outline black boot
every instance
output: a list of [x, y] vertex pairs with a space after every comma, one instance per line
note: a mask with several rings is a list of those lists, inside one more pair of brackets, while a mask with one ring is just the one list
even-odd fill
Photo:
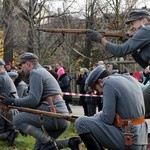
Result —
[[104, 150], [102, 146], [98, 143], [92, 134], [93, 133], [87, 132], [89, 133], [80, 134], [80, 136], [85, 145], [88, 150], [94, 150], [92, 149], [97, 150]]
[[45, 144], [42, 144], [42, 146], [40, 150], [59, 150], [57, 145], [55, 141], [49, 141]]
[[69, 148], [72, 150], [79, 150], [79, 144], [81, 144], [81, 142], [82, 142], [80, 137], [73, 137], [69, 139], [68, 144]]
[[17, 138], [19, 132], [13, 129], [9, 132], [9, 133], [6, 139], [7, 145], [9, 146], [13, 146], [16, 138]]

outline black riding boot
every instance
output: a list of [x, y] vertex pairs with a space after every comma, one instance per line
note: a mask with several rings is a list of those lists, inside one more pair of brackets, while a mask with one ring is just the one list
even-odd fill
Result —
[[79, 150], [79, 144], [81, 144], [81, 142], [82, 142], [80, 137], [73, 137], [69, 139], [68, 144], [69, 148], [72, 150]]
[[14, 145], [15, 140], [17, 137], [19, 133], [19, 132], [13, 129], [9, 132], [9, 133], [6, 139], [7, 145], [10, 146]]
[[80, 137], [76, 136], [78, 137], [73, 137], [61, 140], [57, 140], [56, 142], [58, 146], [59, 149], [66, 148], [68, 147], [72, 150], [79, 150], [79, 144], [82, 142]]
[[87, 149], [90, 150], [94, 150], [92, 149], [97, 150], [104, 150], [102, 146], [98, 143], [92, 134], [93, 133], [88, 132], [88, 133], [81, 134], [79, 135], [84, 143]]

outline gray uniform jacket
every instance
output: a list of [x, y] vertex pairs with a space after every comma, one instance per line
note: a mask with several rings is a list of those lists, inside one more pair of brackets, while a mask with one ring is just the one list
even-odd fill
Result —
[[120, 57], [130, 54], [138, 50], [140, 50], [140, 55], [144, 61], [148, 62], [150, 59], [150, 24], [149, 24], [145, 26], [141, 26], [138, 30], [133, 36], [132, 38], [128, 39], [125, 43], [120, 45], [111, 43], [112, 42], [107, 42], [106, 47], [105, 45], [106, 50], [115, 56]]
[[19, 82], [19, 83], [16, 88], [17, 88], [17, 90], [19, 98], [21, 98], [25, 96], [27, 96], [28, 92], [28, 85], [23, 81]]
[[7, 73], [8, 72], [3, 71], [5, 72], [1, 72], [0, 75], [0, 94], [2, 94], [3, 96], [3, 94], [7, 96], [11, 96], [12, 92], [14, 97], [18, 97], [17, 91], [15, 86], [12, 80]]
[[28, 107], [33, 108], [37, 108], [42, 98], [44, 98], [48, 96], [52, 96], [57, 94], [61, 94], [62, 92], [57, 81], [56, 80], [48, 71], [39, 64], [33, 68], [30, 72], [29, 81], [29, 90], [28, 95], [22, 98], [18, 98], [14, 100], [16, 101], [14, 102], [16, 106]]
[[[82, 117], [77, 119], [75, 123], [76, 124], [76, 128], [78, 133], [81, 134], [89, 132], [92, 132], [93, 134], [102, 145], [107, 148], [113, 150], [121, 150], [125, 149], [124, 138], [124, 127], [118, 128], [113, 125], [115, 114], [118, 113], [121, 117], [123, 119], [129, 119], [138, 118], [144, 116], [145, 112], [145, 108], [144, 103], [141, 87], [138, 81], [131, 76], [127, 74], [122, 75], [116, 74], [110, 76], [103, 79], [103, 108], [101, 112], [92, 117]], [[148, 133], [147, 125], [146, 123], [142, 123], [142, 124], [131, 126], [131, 133], [133, 133], [133, 145], [146, 145], [147, 143], [147, 131]]]
[[[121, 117], [123, 119], [130, 119], [137, 118], [141, 117], [145, 115], [145, 108], [144, 104], [143, 95], [140, 84], [139, 85], [138, 81], [129, 75], [125, 75], [125, 73], [123, 76], [116, 74], [113, 75], [104, 79], [103, 94], [103, 110], [101, 114], [100, 112], [100, 120], [106, 123], [107, 124], [113, 124], [114, 118], [116, 113], [118, 113]], [[132, 127], [132, 131], [131, 131], [134, 135], [134, 144], [147, 144], [145, 143], [147, 140], [147, 127], [145, 123], [135, 126]]]
[[[15, 86], [12, 80], [9, 76], [6, 71], [2, 72], [0, 74], [0, 95], [5, 96], [11, 97], [13, 95], [14, 97], [18, 97], [17, 91]], [[0, 133], [3, 133], [7, 131], [8, 124], [9, 124], [8, 122], [4, 120], [2, 116], [0, 116]], [[9, 115], [7, 119], [10, 119], [8, 120], [12, 121], [13, 114], [14, 116], [16, 112], [17, 113], [19, 112], [16, 110], [11, 110], [10, 112], [9, 110]], [[0, 109], [0, 115], [3, 115], [4, 111], [3, 109]], [[12, 126], [11, 124], [11, 128], [9, 127], [10, 129], [9, 130], [13, 127]]]

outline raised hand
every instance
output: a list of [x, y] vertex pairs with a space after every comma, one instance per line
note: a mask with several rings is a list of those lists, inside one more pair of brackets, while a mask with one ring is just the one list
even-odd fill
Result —
[[89, 29], [87, 32], [87, 37], [92, 41], [99, 43], [101, 42], [102, 35], [97, 31]]

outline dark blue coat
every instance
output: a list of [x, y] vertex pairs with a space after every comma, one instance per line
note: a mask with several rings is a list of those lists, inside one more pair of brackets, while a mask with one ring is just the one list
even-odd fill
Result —
[[[71, 78], [65, 73], [63, 74], [58, 78], [58, 82], [62, 91], [63, 92], [67, 92], [71, 93], [71, 84], [70, 86]], [[70, 95], [64, 95], [63, 98], [65, 101], [70, 102], [72, 101], [72, 96]]]

